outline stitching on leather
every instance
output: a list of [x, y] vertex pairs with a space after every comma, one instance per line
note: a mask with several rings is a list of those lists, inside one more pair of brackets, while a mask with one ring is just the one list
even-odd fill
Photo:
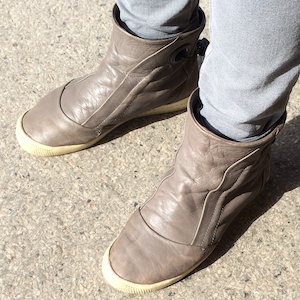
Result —
[[222, 215], [223, 215], [224, 210], [225, 206], [224, 205], [221, 209], [220, 215], [216, 225], [215, 228], [211, 241], [210, 245], [211, 243], [212, 245], [216, 237], [218, 227], [220, 224]]
[[[204, 247], [204, 241], [206, 238], [208, 234], [209, 229], [210, 229], [213, 218], [214, 217], [217, 206], [217, 204], [216, 202], [213, 213], [206, 231], [201, 243], [201, 247]], [[193, 241], [193, 243], [195, 239], [198, 232], [200, 228], [198, 224], [198, 227], [195, 235]], [[207, 196], [205, 201], [207, 200], [210, 193]], [[220, 182], [223, 182], [223, 178], [222, 181]], [[225, 177], [226, 176], [222, 177], [225, 178]], [[224, 174], [225, 176], [225, 173]]]
[[[221, 218], [223, 214], [225, 207], [226, 206], [222, 206], [219, 218], [218, 217], [218, 222], [216, 224], [215, 228], [211, 242], [212, 245], [215, 239], [218, 227], [221, 222]], [[263, 188], [265, 183], [264, 182], [264, 178], [265, 168], [262, 172], [262, 180], [260, 189], [259, 193], [261, 192]], [[230, 188], [235, 184], [240, 177], [246, 170], [248, 168], [245, 168], [240, 175], [231, 186]]]
[[[243, 157], [228, 167], [225, 171], [219, 185], [213, 190], [210, 191], [206, 197], [206, 198], [204, 201], [204, 203], [206, 203], [208, 198], [210, 195], [218, 190], [224, 182], [225, 178], [226, 178], [229, 171], [239, 164], [244, 160], [250, 157], [260, 150], [260, 148], [258, 148], [256, 149], [247, 155]], [[212, 216], [208, 227], [202, 240], [201, 245], [202, 247], [208, 234], [208, 232], [211, 227], [212, 222], [217, 206], [217, 200], [216, 202]], [[201, 223], [203, 219], [204, 208], [205, 206], [204, 204], [202, 214], [197, 227], [194, 237], [191, 243], [192, 244], [194, 243], [200, 228]], [[234, 185], [239, 178], [240, 176], [232, 183], [231, 187]]]
[[[208, 234], [208, 232], [211, 227], [213, 218], [215, 214], [215, 212], [217, 208], [217, 203], [216, 203], [210, 222], [205, 234], [203, 239], [201, 243], [202, 246], [204, 242], [204, 241], [206, 238]], [[237, 182], [241, 175], [245, 172], [246, 169], [246, 167], [238, 177], [231, 185], [227, 190], [231, 188], [232, 188], [233, 185]], [[221, 210], [221, 213], [223, 208], [224, 210], [224, 205]], [[225, 174], [228, 169], [227, 169], [224, 174], [225, 176]], [[220, 216], [219, 219], [221, 216], [220, 214]]]

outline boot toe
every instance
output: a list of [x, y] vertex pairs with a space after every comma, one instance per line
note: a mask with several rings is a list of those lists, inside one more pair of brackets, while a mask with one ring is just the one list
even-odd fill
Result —
[[30, 110], [26, 112], [19, 118], [16, 129], [16, 133], [17, 139], [21, 147], [26, 151], [32, 154], [42, 156], [51, 156], [69, 153], [83, 149], [94, 143], [94, 140], [97, 136], [94, 130], [90, 128], [86, 128], [76, 123], [67, 117], [62, 110], [60, 100], [65, 87], [65, 85], [54, 90], [43, 98]]
[[102, 268], [104, 277], [111, 286], [121, 291], [129, 293], [143, 293], [158, 290], [168, 286], [182, 279], [198, 266], [203, 260], [206, 253], [200, 247], [180, 244], [167, 239], [152, 230], [144, 221], [139, 211], [136, 211], [132, 216], [118, 238], [115, 241], [109, 248], [104, 255]]

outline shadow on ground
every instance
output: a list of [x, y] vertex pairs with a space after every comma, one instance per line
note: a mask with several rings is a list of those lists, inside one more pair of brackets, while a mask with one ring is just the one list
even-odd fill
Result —
[[283, 131], [278, 135], [277, 139], [272, 148], [272, 157], [271, 174], [270, 179], [262, 193], [249, 206], [245, 208], [229, 227], [217, 247], [205, 262], [198, 267], [195, 271], [196, 272], [207, 267], [212, 264], [226, 253], [229, 249], [233, 247], [236, 241], [247, 231], [251, 224], [265, 213], [282, 198], [285, 193], [294, 189], [300, 186], [300, 136], [299, 132], [300, 128], [300, 116], [298, 116], [286, 124]]
[[91, 147], [93, 147], [110, 142], [115, 139], [119, 138], [127, 134], [132, 131], [139, 129], [157, 122], [171, 118], [184, 112], [186, 112], [186, 108], [185, 110], [180, 110], [180, 111], [163, 114], [137, 118], [126, 122], [115, 129], [102, 139], [96, 144]]

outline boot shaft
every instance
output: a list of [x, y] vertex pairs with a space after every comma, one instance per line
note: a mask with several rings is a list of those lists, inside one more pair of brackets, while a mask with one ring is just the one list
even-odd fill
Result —
[[[168, 39], [158, 40], [145, 40], [129, 33], [121, 27], [119, 16], [119, 10], [116, 5], [113, 10], [113, 29], [109, 46], [107, 53], [96, 72], [86, 78], [76, 80], [67, 87], [62, 98], [62, 108], [66, 115], [78, 123], [90, 128], [96, 128], [100, 132], [116, 124], [131, 119], [133, 114], [136, 116], [140, 112], [173, 102], [186, 98], [197, 85], [198, 77], [197, 52], [197, 43], [200, 32], [204, 29], [205, 19], [203, 12], [199, 9], [201, 23], [193, 30]], [[90, 88], [92, 83], [95, 87], [92, 92]], [[79, 109], [74, 111], [74, 107]]]
[[258, 141], [246, 143], [242, 143], [226, 140], [212, 133], [198, 123], [195, 117], [194, 111], [199, 101], [197, 89], [191, 97], [188, 107], [183, 143], [178, 152], [174, 166], [163, 180], [155, 195], [141, 208], [141, 214], [151, 228], [166, 238], [179, 243], [200, 246], [205, 249], [216, 243], [221, 237], [224, 231], [236, 215], [252, 200], [260, 193], [269, 176], [270, 157], [271, 145], [282, 125], [278, 126], [275, 130], [266, 137]]

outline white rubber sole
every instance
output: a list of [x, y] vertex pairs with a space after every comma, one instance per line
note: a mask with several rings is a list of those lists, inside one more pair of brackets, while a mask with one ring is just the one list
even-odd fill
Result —
[[[79, 151], [90, 147], [97, 143], [106, 136], [106, 135], [117, 127], [121, 125], [121, 124], [116, 125], [115, 127], [92, 140], [87, 143], [82, 144], [61, 146], [54, 147], [42, 144], [37, 142], [27, 135], [23, 128], [22, 121], [26, 112], [18, 119], [16, 127], [16, 138], [22, 149], [31, 154], [38, 156], [55, 156], [67, 154]], [[136, 118], [148, 116], [152, 115], [163, 114], [182, 110], [186, 108], [187, 104], [188, 98], [179, 101], [178, 102], [156, 108], [148, 112], [142, 114], [136, 117]]]
[[200, 261], [191, 268], [185, 272], [178, 276], [159, 282], [151, 284], [139, 284], [128, 281], [122, 278], [117, 274], [116, 274], [111, 266], [109, 256], [111, 247], [113, 243], [112, 243], [105, 253], [103, 257], [102, 264], [102, 271], [104, 278], [108, 284], [117, 290], [127, 293], [134, 294], [141, 294], [156, 291], [167, 287], [181, 280], [194, 271], [208, 256], [206, 256]]

